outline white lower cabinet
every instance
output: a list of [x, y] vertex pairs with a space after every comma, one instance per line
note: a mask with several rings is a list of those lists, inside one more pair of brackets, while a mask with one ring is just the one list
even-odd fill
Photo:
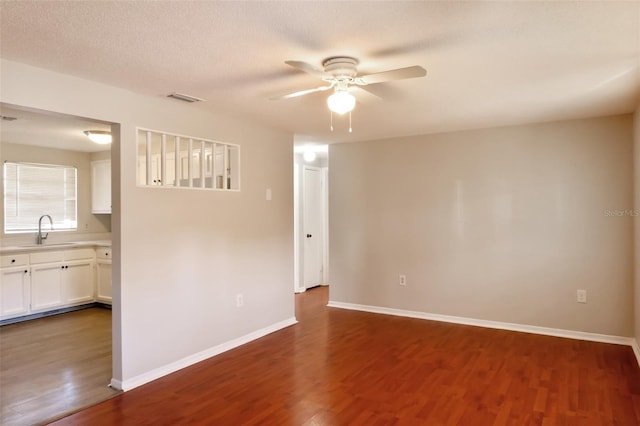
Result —
[[112, 271], [111, 262], [97, 261], [96, 268], [97, 266], [97, 278], [96, 287], [97, 293], [96, 297], [98, 301], [107, 303], [112, 304], [112, 286], [111, 282], [112, 276]]
[[104, 257], [105, 249], [110, 259], [101, 259], [96, 263], [96, 250], [92, 248], [77, 248], [63, 251], [36, 251], [29, 254], [7, 255], [0, 256], [0, 320], [93, 302], [97, 300], [111, 303], [111, 272], [110, 249], [99, 248]]
[[62, 284], [64, 305], [70, 305], [90, 302], [94, 301], [93, 260], [89, 261], [77, 261], [64, 265]]
[[32, 253], [30, 257], [31, 267], [31, 311], [35, 313], [54, 308], [90, 302], [94, 300], [94, 282], [93, 275], [94, 249], [76, 249], [75, 250], [44, 252]]
[[112, 280], [111, 251], [111, 247], [101, 247], [96, 249], [96, 297], [97, 301], [112, 304]]
[[45, 264], [32, 266], [31, 271], [31, 312], [35, 313], [44, 311], [59, 307], [63, 305], [62, 277], [63, 271], [63, 265], [55, 263], [56, 264]]
[[5, 268], [0, 269], [0, 319], [11, 318], [29, 313], [29, 272], [26, 266], [21, 267]]

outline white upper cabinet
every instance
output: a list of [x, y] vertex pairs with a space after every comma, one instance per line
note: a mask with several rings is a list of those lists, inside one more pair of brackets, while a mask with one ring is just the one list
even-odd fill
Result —
[[97, 214], [111, 214], [111, 160], [102, 160], [98, 161], [92, 161], [91, 166], [92, 192], [92, 213]]

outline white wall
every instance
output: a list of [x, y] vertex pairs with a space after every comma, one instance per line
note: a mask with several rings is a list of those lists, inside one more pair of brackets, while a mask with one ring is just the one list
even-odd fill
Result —
[[[49, 243], [61, 240], [73, 239], [80, 235], [83, 240], [92, 239], [100, 239], [111, 231], [111, 224], [110, 215], [95, 215], [91, 213], [91, 165], [92, 155], [88, 153], [8, 143], [1, 143], [0, 148], [0, 164], [9, 161], [76, 166], [77, 170], [77, 203], [78, 225], [77, 231], [59, 232], [51, 232], [48, 238]], [[36, 233], [4, 234], [4, 207], [0, 211], [0, 233], [3, 245], [11, 245], [21, 243], [34, 242]], [[4, 200], [3, 185], [0, 185], [0, 199]], [[99, 237], [94, 238], [90, 236], [99, 234]]]
[[[330, 301], [340, 302], [629, 337], [633, 335], [633, 218], [608, 216], [604, 210], [624, 210], [632, 207], [632, 115], [612, 117], [421, 136], [399, 139], [331, 145], [329, 152], [331, 263]], [[576, 289], [588, 290], [588, 304], [576, 304]], [[407, 275], [407, 287], [398, 286], [399, 273]]]
[[94, 152], [90, 153], [90, 160], [93, 161], [107, 160], [111, 159], [111, 154], [110, 150], [104, 150], [106, 151], [102, 151]]
[[[292, 135], [219, 114], [212, 114], [177, 101], [161, 97], [155, 98], [13, 62], [3, 60], [1, 64], [1, 102], [113, 122], [114, 140], [112, 151], [114, 278], [114, 379], [129, 387], [154, 377], [215, 347], [264, 328], [291, 322], [294, 318], [292, 227], [292, 172], [293, 156]], [[239, 144], [242, 151], [242, 191], [238, 193], [136, 187], [136, 126]], [[235, 307], [237, 293], [244, 293], [244, 308]], [[273, 188], [273, 201], [265, 201], [265, 187]]]
[[640, 345], [640, 106], [636, 111], [634, 117], [634, 202], [634, 211], [636, 215], [634, 218], [635, 238], [635, 283], [634, 287], [635, 313], [635, 336], [636, 340]]

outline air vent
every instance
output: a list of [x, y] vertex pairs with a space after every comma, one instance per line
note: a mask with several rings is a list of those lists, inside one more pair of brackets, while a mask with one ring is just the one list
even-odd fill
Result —
[[13, 121], [17, 120], [17, 117], [13, 117], [9, 116], [0, 115], [0, 118], [5, 121]]
[[178, 93], [173, 93], [169, 95], [168, 96], [168, 97], [172, 98], [191, 103], [205, 101], [205, 100], [200, 98], [184, 94]]

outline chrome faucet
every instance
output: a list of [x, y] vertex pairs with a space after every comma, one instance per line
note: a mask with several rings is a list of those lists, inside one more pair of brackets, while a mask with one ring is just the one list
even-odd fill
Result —
[[47, 214], [40, 216], [38, 223], [38, 233], [36, 239], [36, 244], [41, 245], [42, 245], [44, 240], [48, 238], [48, 233], [46, 233], [43, 237], [42, 232], [42, 219], [46, 217], [49, 219], [50, 225], [50, 229], [53, 229], [53, 222], [51, 216]]

